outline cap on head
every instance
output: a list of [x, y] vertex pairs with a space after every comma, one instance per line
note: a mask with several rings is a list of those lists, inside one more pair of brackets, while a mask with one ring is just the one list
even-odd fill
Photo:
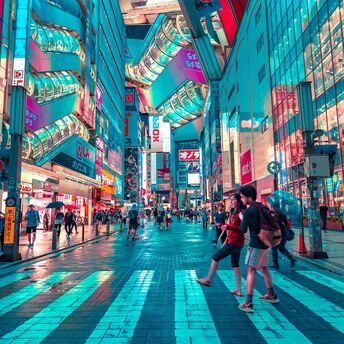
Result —
[[31, 204], [30, 203], [29, 208], [33, 208], [34, 206], [35, 205]]

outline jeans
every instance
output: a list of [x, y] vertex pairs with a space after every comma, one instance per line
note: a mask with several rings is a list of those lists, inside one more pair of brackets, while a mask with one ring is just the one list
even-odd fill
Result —
[[208, 219], [203, 219], [203, 228], [206, 229], [207, 229], [208, 225]]
[[284, 255], [291, 261], [293, 261], [295, 260], [292, 255], [285, 247], [286, 243], [286, 239], [284, 238], [282, 238], [281, 243], [278, 245], [274, 247], [272, 247], [272, 260], [274, 264], [278, 265], [278, 251], [279, 251]]

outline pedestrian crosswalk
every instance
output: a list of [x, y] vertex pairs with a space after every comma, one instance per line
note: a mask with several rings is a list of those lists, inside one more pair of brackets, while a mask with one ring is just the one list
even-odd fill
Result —
[[[162, 284], [154, 270], [138, 270], [128, 274], [118, 293], [106, 293], [110, 299], [94, 322], [92, 311], [95, 307], [92, 298], [96, 292], [104, 289], [104, 285], [110, 289], [118, 276], [114, 271], [92, 271], [82, 278], [73, 272], [55, 272], [34, 283], [24, 279], [33, 275], [26, 273], [19, 273], [0, 278], [0, 293], [3, 287], [8, 292], [12, 285], [14, 291], [0, 298], [0, 323], [7, 315], [14, 316], [13, 311], [23, 312], [21, 319], [9, 332], [1, 332], [0, 343], [40, 343], [48, 337], [53, 338], [60, 326], [82, 306], [92, 304], [91, 308], [83, 307], [83, 313], [89, 309], [89, 330], [84, 342], [88, 344], [99, 343], [128, 343], [140, 332], [137, 328], [147, 304], [148, 295], [154, 295]], [[235, 279], [232, 271], [218, 270], [217, 287], [205, 288], [195, 282], [200, 277], [195, 270], [175, 270], [174, 275], [174, 291], [170, 301], [175, 313], [169, 320], [173, 327], [174, 339], [177, 344], [192, 343], [204, 343], [219, 344], [226, 341], [222, 340], [223, 331], [215, 319], [218, 314], [214, 313], [214, 298], [209, 293], [218, 288], [220, 293], [218, 299], [225, 297], [233, 304], [233, 317], [244, 316], [247, 324], [262, 338], [269, 344], [303, 343], [307, 344], [313, 342], [309, 332], [305, 331], [283, 307], [283, 303], [293, 302], [301, 305], [309, 310], [308, 317], [321, 318], [330, 328], [334, 328], [342, 340], [344, 336], [344, 300], [338, 305], [328, 300], [325, 295], [320, 295], [301, 284], [304, 277], [316, 285], [326, 286], [329, 291], [334, 290], [343, 294], [343, 281], [315, 271], [302, 270], [287, 276], [279, 272], [272, 272], [274, 285], [281, 298], [281, 305], [274, 305], [258, 299], [261, 294], [255, 289], [254, 302], [255, 314], [243, 314], [236, 308], [245, 298], [230, 295], [229, 290], [235, 289]], [[25, 306], [32, 307], [38, 299], [54, 286], [67, 278], [74, 285], [50, 298], [42, 297], [36, 313], [29, 316], [25, 315]], [[243, 291], [246, 285], [243, 278]], [[298, 275], [300, 280], [296, 281]]]

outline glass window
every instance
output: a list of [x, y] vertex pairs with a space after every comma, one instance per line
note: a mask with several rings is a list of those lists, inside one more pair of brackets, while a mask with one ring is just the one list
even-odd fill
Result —
[[262, 5], [260, 4], [256, 12], [255, 17], [255, 22], [256, 26], [258, 24], [260, 19], [262, 15]]
[[319, 33], [320, 33], [320, 40], [321, 44], [322, 56], [323, 58], [329, 54], [331, 49], [330, 34], [330, 32], [328, 22], [326, 22], [322, 27]]
[[262, 33], [261, 35], [257, 42], [257, 54], [259, 54], [264, 45], [264, 38]]
[[334, 77], [334, 74], [333, 65], [330, 54], [323, 62], [324, 85], [324, 88], [326, 88], [333, 84], [334, 80], [333, 75]]
[[300, 6], [300, 12], [302, 27], [302, 31], [304, 31], [307, 27], [309, 23], [309, 18], [308, 11], [307, 0], [302, 0]]
[[336, 80], [340, 79], [342, 77], [344, 70], [344, 62], [343, 49], [343, 45], [341, 42], [341, 44], [337, 46], [337, 47], [333, 52], [333, 56], [334, 76]]

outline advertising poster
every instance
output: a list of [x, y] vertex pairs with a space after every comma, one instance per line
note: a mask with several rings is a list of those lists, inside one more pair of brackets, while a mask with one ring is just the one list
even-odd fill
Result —
[[240, 163], [241, 177], [241, 184], [243, 185], [251, 182], [252, 180], [252, 175], [251, 156], [251, 150], [247, 150], [241, 157]]
[[125, 172], [124, 179], [124, 186], [125, 198], [129, 198], [126, 196], [130, 195], [130, 199], [137, 199], [138, 192], [139, 188], [139, 163], [138, 154], [139, 156], [138, 148], [125, 148], [125, 163], [124, 174]]
[[134, 111], [135, 112], [126, 112], [125, 115], [125, 127], [124, 131], [125, 137], [125, 146], [128, 147], [137, 147], [139, 143], [138, 137], [139, 137], [138, 133], [140, 128], [139, 127], [139, 117], [138, 112]]

